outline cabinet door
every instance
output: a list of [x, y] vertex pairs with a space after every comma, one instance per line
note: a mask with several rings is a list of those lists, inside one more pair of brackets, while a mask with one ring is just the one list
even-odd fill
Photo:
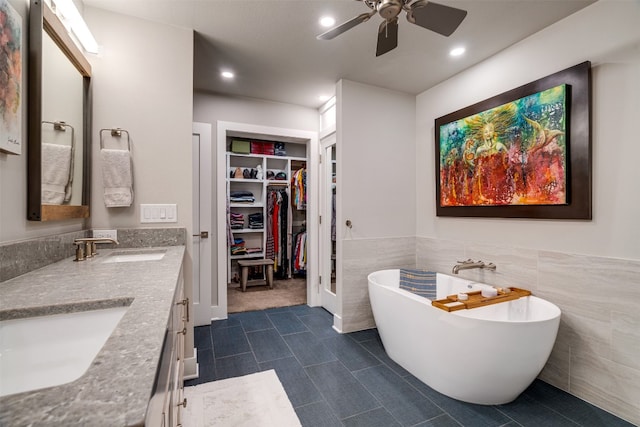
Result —
[[175, 331], [175, 341], [173, 357], [174, 367], [172, 373], [173, 377], [171, 393], [172, 397], [172, 406], [171, 425], [176, 426], [181, 425], [181, 411], [186, 405], [183, 392], [184, 382], [184, 352], [186, 332], [188, 317], [188, 301], [185, 300], [183, 288], [181, 284], [177, 292], [173, 316]]

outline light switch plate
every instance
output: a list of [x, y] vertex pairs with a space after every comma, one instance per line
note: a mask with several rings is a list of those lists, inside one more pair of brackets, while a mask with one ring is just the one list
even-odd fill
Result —
[[140, 204], [140, 223], [173, 223], [177, 222], [177, 204]]

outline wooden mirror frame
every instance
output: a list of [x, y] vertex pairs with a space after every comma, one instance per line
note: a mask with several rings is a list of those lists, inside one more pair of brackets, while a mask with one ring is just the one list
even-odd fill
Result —
[[[31, 0], [29, 15], [30, 22], [29, 35], [29, 79], [28, 150], [27, 219], [33, 221], [47, 221], [89, 217], [91, 162], [91, 66], [80, 50], [71, 38], [60, 20], [43, 0]], [[83, 148], [82, 197], [82, 205], [42, 205], [41, 200], [41, 187], [42, 171], [41, 167], [42, 153], [42, 91], [43, 30], [49, 35], [83, 77], [83, 121], [82, 144]]]

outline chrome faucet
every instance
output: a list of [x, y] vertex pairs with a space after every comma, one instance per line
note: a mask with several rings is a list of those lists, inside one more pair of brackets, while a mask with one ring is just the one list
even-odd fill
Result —
[[109, 238], [78, 238], [73, 240], [76, 247], [76, 256], [75, 261], [82, 261], [88, 258], [92, 258], [93, 256], [97, 255], [96, 245], [99, 243], [108, 243], [119, 244], [119, 241]]
[[485, 263], [481, 260], [475, 261], [471, 259], [467, 259], [466, 261], [459, 261], [453, 268], [451, 273], [456, 274], [461, 270], [472, 269], [488, 269], [494, 271], [496, 270], [496, 265], [492, 263]]

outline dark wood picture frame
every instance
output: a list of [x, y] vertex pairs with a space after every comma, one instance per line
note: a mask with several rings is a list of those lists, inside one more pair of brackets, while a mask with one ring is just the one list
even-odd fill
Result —
[[[542, 219], [575, 219], [588, 220], [592, 219], [592, 196], [591, 123], [591, 63], [587, 61], [527, 84], [436, 119], [435, 124], [435, 158], [436, 216], [473, 217], [531, 218]], [[441, 153], [440, 128], [453, 122], [560, 85], [566, 85], [566, 204], [542, 205], [527, 204], [519, 205], [484, 205], [462, 206], [443, 206], [441, 199]]]

